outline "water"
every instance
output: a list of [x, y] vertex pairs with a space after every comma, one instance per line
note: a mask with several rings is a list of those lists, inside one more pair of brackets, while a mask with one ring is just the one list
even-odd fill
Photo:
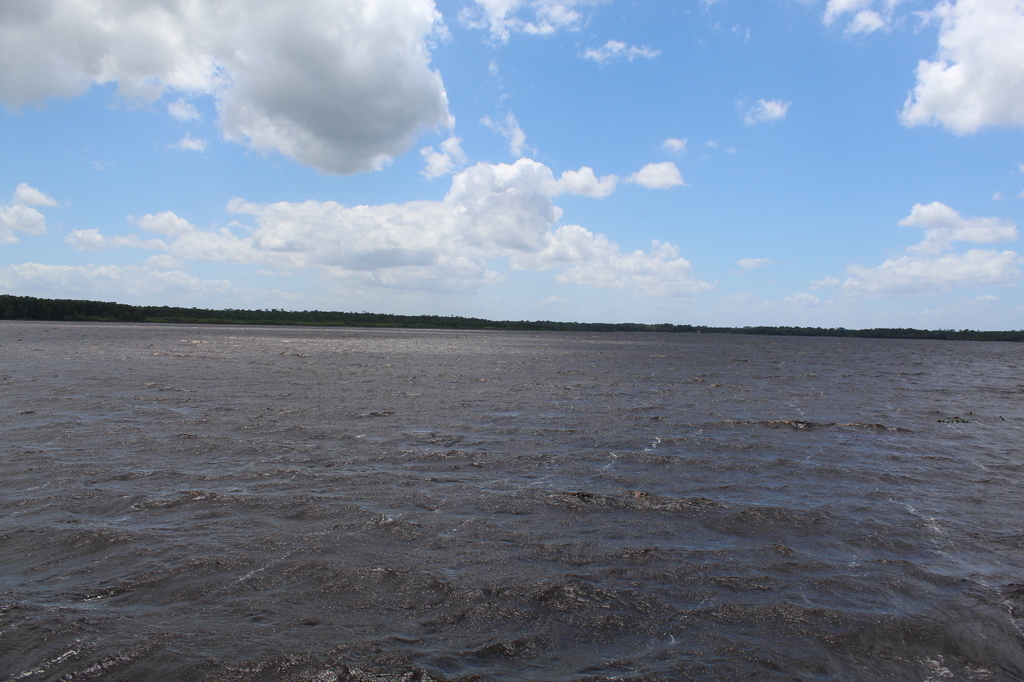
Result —
[[683, 335], [274, 328], [0, 322], [0, 680], [664, 680], [1021, 680], [1024, 671], [1024, 346], [990, 343]]

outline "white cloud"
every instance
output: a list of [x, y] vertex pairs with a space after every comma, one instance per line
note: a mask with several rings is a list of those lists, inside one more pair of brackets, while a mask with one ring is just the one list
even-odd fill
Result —
[[986, 126], [1024, 126], [1024, 4], [1018, 0], [960, 0], [954, 4], [942, 0], [929, 15], [941, 23], [936, 61], [920, 60], [916, 72], [917, 84], [905, 103], [900, 116], [904, 125], [940, 124], [948, 130], [960, 135], [973, 133]]
[[670, 138], [665, 140], [662, 144], [663, 149], [672, 153], [680, 154], [686, 151], [688, 140], [686, 139], [674, 138]]
[[159, 246], [144, 246], [141, 248], [166, 248], [171, 255], [180, 259], [240, 263], [262, 262], [260, 255], [249, 240], [238, 237], [226, 227], [213, 231], [202, 230], [172, 212], [168, 211], [158, 214], [148, 214], [135, 221], [140, 228], [152, 233], [162, 235], [169, 238], [166, 243], [162, 239], [155, 240]]
[[426, 164], [421, 174], [430, 179], [450, 174], [458, 167], [464, 165], [466, 161], [466, 156], [460, 145], [462, 139], [453, 135], [440, 144], [440, 150], [436, 151], [432, 146], [424, 147], [419, 151]]
[[779, 100], [768, 100], [760, 99], [755, 105], [747, 109], [743, 113], [743, 120], [747, 125], [751, 125], [762, 122], [772, 122], [784, 119], [788, 112], [791, 102]]
[[849, 34], [865, 34], [889, 28], [893, 21], [894, 10], [901, 0], [883, 0], [881, 11], [870, 8], [874, 5], [874, 0], [829, 0], [823, 18], [824, 25], [832, 25], [840, 18], [848, 14], [853, 15], [846, 27], [845, 31]]
[[170, 148], [181, 150], [205, 152], [206, 147], [206, 140], [199, 138], [192, 138], [188, 133], [176, 143], [170, 145]]
[[200, 115], [195, 106], [188, 102], [183, 98], [180, 97], [176, 100], [168, 104], [167, 109], [170, 115], [179, 121], [185, 122], [200, 119]]
[[813, 280], [808, 287], [814, 290], [826, 288], [832, 288], [841, 286], [842, 282], [840, 279], [833, 276], [828, 276], [819, 280]]
[[16, 188], [13, 197], [13, 203], [28, 206], [32, 206], [36, 205], [41, 206], [54, 207], [58, 205], [57, 201], [35, 188], [30, 186], [26, 183], [20, 183]]
[[41, 235], [46, 233], [45, 217], [35, 209], [19, 204], [6, 205], [0, 204], [0, 244], [17, 243], [20, 239], [13, 233], [20, 232], [30, 235]]
[[[488, 264], [495, 259], [505, 259], [512, 269], [559, 270], [558, 281], [583, 285], [620, 288], [655, 295], [683, 295], [707, 289], [711, 286], [695, 278], [690, 263], [679, 256], [677, 246], [657, 242], [652, 250], [624, 254], [606, 237], [573, 225], [556, 227], [563, 211], [552, 200], [564, 192], [601, 198], [615, 189], [616, 176], [597, 177], [591, 168], [563, 172], [557, 179], [546, 165], [524, 158], [513, 164], [479, 163], [455, 175], [445, 200], [348, 207], [332, 202], [253, 204], [237, 198], [228, 203], [228, 211], [253, 219], [251, 227], [237, 223], [217, 229], [201, 229], [172, 212], [146, 215], [133, 222], [161, 239], [137, 243], [179, 259], [257, 264], [292, 271], [316, 267], [338, 278], [366, 286], [436, 291], [469, 291], [502, 281], [503, 275]], [[108, 248], [125, 243], [89, 233], [75, 237], [81, 242]]]
[[800, 308], [816, 307], [822, 303], [820, 298], [814, 295], [804, 292], [800, 292], [783, 299], [783, 304]]
[[192, 234], [198, 229], [188, 221], [175, 215], [173, 212], [168, 211], [158, 214], [148, 214], [137, 220], [130, 216], [129, 219], [148, 232], [172, 236], [180, 236]]
[[136, 235], [106, 237], [97, 229], [91, 228], [82, 230], [74, 230], [65, 237], [64, 241], [75, 249], [82, 251], [98, 251], [121, 247], [151, 249], [162, 249], [167, 247], [161, 239], [145, 240]]
[[156, 268], [167, 270], [179, 270], [184, 268], [186, 263], [182, 260], [166, 254], [160, 254], [148, 257], [145, 262], [146, 266]]
[[36, 236], [45, 234], [47, 230], [44, 216], [31, 206], [36, 205], [53, 207], [57, 205], [56, 201], [39, 190], [25, 183], [21, 183], [16, 187], [11, 204], [0, 203], [0, 244], [16, 243], [20, 241], [15, 232]]
[[515, 157], [521, 157], [526, 149], [526, 136], [512, 112], [508, 113], [503, 121], [495, 121], [486, 115], [481, 121], [482, 124], [490, 128], [504, 137], [508, 141], [510, 154]]
[[878, 12], [871, 10], [864, 10], [857, 13], [851, 21], [847, 29], [848, 33], [861, 34], [871, 33], [882, 29], [887, 26], [887, 21]]
[[577, 171], [564, 171], [559, 179], [557, 187], [559, 192], [564, 192], [596, 198], [602, 198], [610, 195], [617, 187], [618, 177], [614, 175], [609, 175], [598, 178], [590, 167], [583, 167]]
[[637, 251], [623, 254], [619, 247], [602, 235], [596, 235], [580, 226], [560, 226], [550, 246], [539, 257], [551, 257], [554, 262], [565, 262], [566, 256], [573, 256], [576, 263], [555, 277], [557, 281], [590, 287], [628, 289], [639, 295], [665, 297], [690, 295], [712, 289], [713, 285], [695, 278], [689, 261], [680, 257], [678, 246], [653, 240], [651, 252]]
[[745, 269], [754, 269], [762, 267], [770, 263], [770, 259], [766, 258], [745, 258], [739, 260], [737, 263], [738, 266]]
[[957, 211], [940, 202], [933, 202], [927, 205], [915, 204], [910, 215], [900, 221], [898, 225], [924, 228], [926, 236], [922, 242], [909, 248], [908, 252], [939, 253], [948, 249], [953, 241], [960, 241], [976, 243], [993, 243], [1007, 241], [1015, 241], [1019, 236], [1015, 225], [997, 218], [985, 217], [963, 218]]
[[[939, 254], [952, 248], [952, 242], [990, 243], [1015, 240], [1019, 237], [1014, 224], [994, 218], [963, 218], [957, 211], [938, 201], [927, 204], [915, 204], [909, 216], [898, 222], [902, 226], [925, 228], [925, 239], [907, 249], [909, 255], [887, 260], [879, 267], [867, 267], [857, 264], [847, 267], [848, 278], [841, 284], [848, 292], [895, 295], [929, 295], [942, 293], [956, 287], [1005, 286], [1015, 284], [1020, 275], [1018, 268], [1022, 261], [1014, 251], [971, 249], [962, 255], [953, 253]], [[827, 278], [820, 286], [834, 286], [834, 278]]]
[[675, 164], [670, 162], [648, 164], [638, 171], [629, 176], [625, 181], [630, 183], [634, 183], [650, 189], [666, 189], [686, 184]]
[[196, 300], [196, 295], [224, 294], [233, 288], [228, 280], [203, 280], [176, 270], [168, 271], [139, 266], [89, 266], [45, 265], [34, 262], [0, 267], [0, 290], [15, 291], [28, 295], [59, 298], [80, 297], [124, 300], [148, 301], [169, 296], [180, 295], [182, 302]]
[[489, 30], [492, 40], [499, 42], [507, 42], [512, 33], [523, 33], [535, 35], [550, 35], [562, 29], [576, 30], [583, 18], [577, 8], [597, 4], [605, 0], [475, 0], [475, 8], [465, 7], [459, 15], [460, 21], [468, 27]]
[[949, 254], [936, 258], [925, 258], [909, 256], [888, 260], [876, 268], [853, 265], [847, 268], [850, 277], [843, 283], [844, 289], [853, 292], [904, 295], [924, 295], [942, 293], [955, 287], [1004, 286], [1015, 284], [1020, 275], [1017, 265], [1021, 262], [1015, 252], [973, 249], [963, 255]]
[[[0, 15], [0, 101], [14, 108], [53, 97], [76, 97], [95, 84], [116, 83], [122, 96], [153, 101], [169, 90], [190, 96], [214, 95], [223, 137], [261, 151], [274, 150], [327, 173], [352, 173], [378, 168], [409, 148], [422, 128], [451, 127], [452, 121], [440, 75], [429, 67], [429, 41], [443, 31], [433, 0], [295, 0], [285, 4], [242, 0], [7, 0]], [[171, 104], [171, 114], [192, 115], [186, 106]]]
[[652, 49], [645, 46], [632, 46], [618, 40], [609, 40], [605, 45], [599, 48], [588, 48], [579, 56], [586, 59], [603, 64], [614, 58], [624, 58], [631, 61], [638, 57], [653, 58], [660, 54], [660, 50]]
[[873, 0], [828, 0], [824, 14], [823, 21], [826, 25], [830, 25], [843, 15], [849, 13], [857, 13], [871, 6]]

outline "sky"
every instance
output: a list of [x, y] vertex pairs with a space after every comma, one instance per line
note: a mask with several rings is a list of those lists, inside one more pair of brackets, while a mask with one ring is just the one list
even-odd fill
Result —
[[186, 307], [357, 311], [594, 322], [1002, 329], [1024, 329], [1020, 232], [1024, 207], [1024, 0], [288, 0], [0, 0], [0, 293]]

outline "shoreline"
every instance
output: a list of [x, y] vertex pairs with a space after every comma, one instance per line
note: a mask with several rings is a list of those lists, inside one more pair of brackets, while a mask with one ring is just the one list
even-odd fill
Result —
[[0, 320], [67, 322], [110, 322], [279, 326], [505, 330], [530, 331], [643, 332], [858, 338], [1024, 342], [1024, 331], [940, 330], [924, 330], [909, 328], [882, 328], [860, 329], [783, 326], [718, 327], [702, 325], [623, 323], [593, 323], [546, 321], [500, 321], [458, 316], [385, 314], [364, 312], [260, 310], [227, 309], [219, 310], [165, 306], [137, 306], [119, 303], [71, 299], [50, 299], [25, 296], [0, 295]]

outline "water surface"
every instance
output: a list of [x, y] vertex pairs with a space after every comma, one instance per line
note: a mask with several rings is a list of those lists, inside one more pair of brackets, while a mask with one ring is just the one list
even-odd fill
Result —
[[229, 680], [1021, 680], [1024, 676], [1024, 346], [996, 343], [661, 334], [385, 330], [2, 322], [0, 326], [0, 680]]

